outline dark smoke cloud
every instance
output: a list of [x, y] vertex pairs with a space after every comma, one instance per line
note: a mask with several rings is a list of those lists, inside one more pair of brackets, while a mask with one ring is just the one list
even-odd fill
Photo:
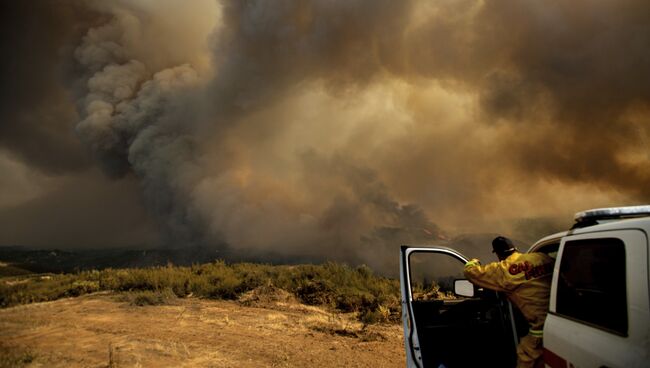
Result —
[[64, 178], [50, 179], [45, 192], [18, 205], [3, 206], [0, 210], [0, 245], [25, 245], [44, 248], [68, 248], [148, 247], [158, 242], [158, 235], [141, 202], [138, 184], [133, 178], [110, 182], [106, 181], [98, 170], [92, 170], [83, 174]]
[[[269, 254], [306, 259], [340, 259], [390, 269], [397, 244], [443, 242], [450, 234], [471, 232], [504, 233], [529, 241], [584, 208], [650, 201], [650, 68], [650, 7], [643, 1], [471, 1], [198, 1], [189, 6], [171, 1], [147, 2], [118, 0], [97, 2], [43, 2], [35, 12], [39, 24], [55, 30], [42, 40], [36, 26], [17, 32], [2, 32], [8, 44], [33, 43], [40, 46], [3, 59], [2, 71], [13, 70], [26, 81], [16, 103], [6, 103], [21, 79], [3, 85], [2, 146], [35, 166], [54, 173], [84, 168], [88, 157], [76, 142], [77, 136], [111, 177], [137, 178], [145, 207], [161, 230], [163, 243], [179, 246], [195, 245], [228, 246], [233, 254]], [[31, 76], [28, 60], [41, 67]], [[8, 20], [3, 26], [22, 28]]]
[[91, 162], [85, 150], [73, 133], [78, 116], [70, 95], [63, 83], [72, 65], [71, 50], [75, 47], [76, 37], [82, 34], [90, 25], [88, 11], [78, 1], [67, 1], [61, 4], [51, 1], [22, 2], [18, 1], [1, 1], [0, 6], [0, 42], [3, 52], [0, 65], [0, 146], [11, 151], [14, 155], [48, 173], [63, 173], [87, 168]]
[[401, 40], [395, 36], [408, 25], [412, 1], [395, 2], [386, 0], [337, 2], [317, 1], [300, 2], [284, 0], [279, 2], [256, 1], [224, 1], [223, 17], [224, 29], [217, 36], [214, 61], [219, 72], [213, 84], [217, 101], [216, 107], [221, 110], [238, 107], [240, 113], [283, 96], [283, 91], [304, 80], [322, 79], [327, 86], [336, 87], [341, 84], [345, 86], [363, 86], [377, 75], [383, 67], [380, 55], [386, 53]]
[[[505, 96], [518, 96], [524, 100], [532, 101], [536, 109], [512, 120], [516, 123], [545, 119], [538, 109], [546, 104], [549, 128], [535, 129], [535, 135], [529, 134], [513, 146], [515, 151], [519, 153], [519, 165], [540, 175], [550, 175], [566, 181], [591, 182], [631, 193], [644, 201], [650, 200], [649, 152], [647, 143], [649, 123], [647, 109], [650, 102], [650, 71], [646, 66], [650, 58], [650, 6], [642, 1], [628, 1], [605, 3], [591, 1], [571, 2], [554, 2], [551, 7], [531, 2], [516, 2], [496, 1], [485, 9], [482, 23], [504, 26], [493, 35], [502, 43], [517, 46], [511, 48], [511, 69], [516, 77], [514, 81], [497, 85], [490, 82], [486, 100], [498, 101]], [[494, 118], [501, 118], [523, 101], [510, 97], [511, 104], [488, 104], [487, 112]], [[642, 161], [630, 162], [624, 156], [631, 151], [641, 155]], [[508, 31], [509, 26], [516, 26], [517, 32]]]

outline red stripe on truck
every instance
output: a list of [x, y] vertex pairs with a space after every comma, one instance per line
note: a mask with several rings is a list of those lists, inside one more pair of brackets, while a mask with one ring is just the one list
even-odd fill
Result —
[[567, 361], [563, 358], [551, 351], [545, 348], [543, 350], [543, 359], [545, 363], [546, 364], [553, 368], [566, 368], [567, 366]]

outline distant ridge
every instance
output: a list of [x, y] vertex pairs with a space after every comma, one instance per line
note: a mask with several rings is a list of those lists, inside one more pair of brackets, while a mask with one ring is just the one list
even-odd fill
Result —
[[15, 267], [37, 273], [63, 273], [94, 269], [117, 268], [128, 268], [162, 266], [170, 264], [185, 266], [198, 263], [206, 263], [225, 257], [214, 249], [194, 247], [196, 248], [117, 249], [62, 250], [58, 249], [33, 249], [28, 247], [12, 246], [0, 247], [0, 261], [10, 264]]

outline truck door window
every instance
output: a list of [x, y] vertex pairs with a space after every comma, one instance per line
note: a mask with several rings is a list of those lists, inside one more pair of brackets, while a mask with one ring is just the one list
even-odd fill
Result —
[[623, 242], [616, 238], [603, 238], [570, 241], [566, 243], [563, 251], [558, 282], [556, 310], [558, 314], [625, 336], [627, 335], [628, 323], [626, 294], [625, 259], [625, 247]]
[[463, 270], [464, 264], [458, 260], [444, 254], [434, 253], [425, 253], [415, 252], [410, 255], [411, 285], [411, 291], [413, 299], [417, 301], [430, 300], [444, 300], [461, 298], [453, 294], [454, 286], [454, 280], [459, 279], [464, 279]]

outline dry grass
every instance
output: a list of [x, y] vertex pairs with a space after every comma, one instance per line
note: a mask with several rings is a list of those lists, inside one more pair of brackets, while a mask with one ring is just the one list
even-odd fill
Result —
[[7, 365], [20, 367], [29, 356], [19, 352], [32, 352], [33, 362], [24, 365], [56, 368], [89, 367], [134, 367], [210, 367], [220, 368], [235, 367], [246, 368], [269, 367], [353, 367], [394, 368], [403, 366], [404, 354], [401, 328], [394, 324], [365, 325], [357, 320], [354, 313], [341, 313], [327, 308], [306, 305], [298, 302], [278, 302], [284, 307], [243, 306], [240, 301], [210, 300], [198, 298], [178, 298], [173, 304], [141, 307], [132, 307], [123, 302], [116, 302], [114, 293], [95, 293], [79, 297], [0, 310], [0, 329], [4, 338], [0, 340], [0, 347], [4, 343], [12, 354]]
[[0, 345], [0, 368], [12, 368], [23, 367], [28, 365], [32, 363], [35, 359], [35, 354], [30, 351], [26, 351], [21, 349], [14, 349], [16, 348]]

